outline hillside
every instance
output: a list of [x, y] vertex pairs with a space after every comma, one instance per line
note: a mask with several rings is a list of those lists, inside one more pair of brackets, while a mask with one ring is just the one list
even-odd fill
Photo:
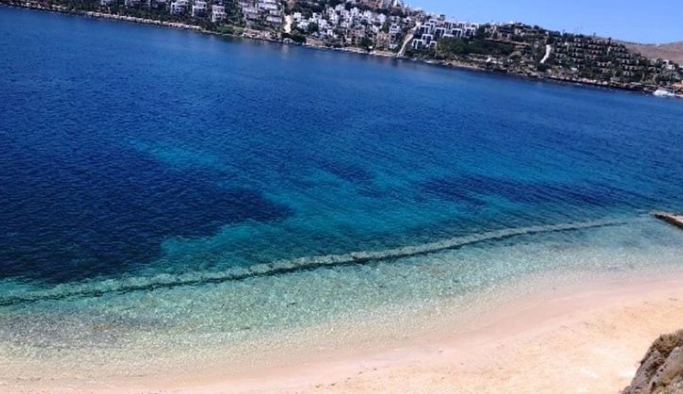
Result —
[[680, 42], [660, 45], [649, 45], [630, 43], [623, 43], [631, 51], [637, 52], [646, 57], [653, 59], [663, 59], [670, 60], [679, 64], [683, 64], [683, 41]]
[[415, 30], [411, 44], [406, 51], [406, 56], [447, 63], [452, 62], [485, 69], [527, 76], [641, 91], [654, 92], [657, 88], [680, 89], [672, 87], [683, 79], [683, 70], [675, 64], [650, 59], [631, 50], [619, 42], [594, 36], [577, 35], [548, 30], [541, 27], [515, 23], [502, 25], [484, 24], [467, 24], [438, 17], [425, 16], [419, 28]]

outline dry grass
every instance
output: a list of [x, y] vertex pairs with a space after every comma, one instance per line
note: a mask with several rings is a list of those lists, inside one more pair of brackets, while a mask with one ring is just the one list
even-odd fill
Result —
[[674, 333], [662, 335], [654, 342], [652, 346], [656, 350], [665, 357], [668, 357], [675, 348], [683, 346], [683, 330], [680, 330]]
[[629, 50], [640, 53], [642, 55], [651, 59], [663, 59], [673, 61], [680, 65], [683, 65], [683, 42], [678, 42], [674, 43], [657, 45], [651, 45], [631, 43], [624, 43]]

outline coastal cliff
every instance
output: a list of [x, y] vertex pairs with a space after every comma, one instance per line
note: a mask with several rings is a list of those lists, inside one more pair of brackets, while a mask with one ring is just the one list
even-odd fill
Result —
[[675, 333], [660, 336], [652, 345], [642, 360], [639, 368], [630, 386], [623, 390], [623, 394], [674, 394], [683, 393], [683, 329]]

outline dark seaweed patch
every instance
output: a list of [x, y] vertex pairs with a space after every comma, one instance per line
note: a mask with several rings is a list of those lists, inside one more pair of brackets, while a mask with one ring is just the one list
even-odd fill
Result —
[[19, 277], [55, 282], [62, 282], [124, 272], [133, 264], [144, 264], [159, 257], [161, 241], [172, 236], [191, 237], [210, 235], [226, 224], [240, 223], [249, 220], [265, 222], [279, 221], [293, 214], [290, 208], [270, 201], [256, 190], [220, 188], [214, 174], [204, 171], [175, 172], [150, 159], [131, 153], [122, 152], [115, 168], [101, 163], [94, 156], [83, 162], [73, 163], [15, 153], [11, 159], [3, 162], [13, 168], [0, 172], [0, 220], [5, 231], [0, 231], [0, 278]]
[[339, 162], [329, 161], [326, 161], [319, 163], [320, 168], [334, 175], [339, 178], [354, 184], [366, 184], [372, 182], [374, 179], [374, 175], [370, 172], [360, 167]]

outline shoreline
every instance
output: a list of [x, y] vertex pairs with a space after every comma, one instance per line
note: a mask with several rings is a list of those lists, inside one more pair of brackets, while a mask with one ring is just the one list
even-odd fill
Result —
[[[293, 45], [318, 50], [349, 53], [380, 58], [393, 59], [457, 70], [478, 72], [505, 76], [540, 82], [567, 85], [574, 85], [622, 91], [652, 95], [652, 92], [646, 89], [636, 89], [624, 86], [618, 86], [606, 82], [590, 81], [529, 75], [525, 73], [517, 73], [504, 70], [489, 69], [484, 67], [459, 61], [441, 61], [401, 56], [388, 52], [366, 51], [360, 48], [336, 48], [310, 44], [289, 44], [282, 41], [266, 37], [261, 37], [256, 34], [243, 33], [242, 35], [222, 33], [204, 29], [199, 26], [175, 22], [171, 22], [113, 14], [88, 11], [71, 10], [64, 7], [54, 6], [47, 7], [29, 2], [17, 3], [0, 1], [0, 5], [40, 11], [55, 12], [65, 14], [132, 23], [184, 30], [212, 36], [254, 40], [283, 45]], [[683, 99], [683, 95], [675, 95], [671, 98]]]
[[193, 387], [205, 389], [205, 393], [223, 392], [228, 386], [235, 393], [268, 392], [305, 392], [348, 393], [393, 392], [494, 393], [506, 392], [529, 393], [575, 392], [582, 393], [618, 393], [630, 383], [642, 357], [653, 341], [661, 334], [679, 330], [683, 316], [683, 273], [679, 273], [677, 279], [659, 279], [646, 283], [613, 282], [600, 280], [588, 286], [583, 284], [543, 290], [497, 306], [474, 319], [464, 332], [458, 335], [438, 334], [410, 344], [375, 353], [361, 352], [335, 360], [295, 367], [287, 367], [228, 382], [213, 381], [210, 385]]
[[[257, 346], [245, 342], [240, 356], [229, 361], [224, 352], [235, 350], [215, 348], [212, 358], [180, 353], [169, 355], [157, 372], [151, 373], [135, 369], [132, 365], [115, 371], [105, 363], [91, 376], [40, 363], [16, 376], [0, 369], [0, 388], [5, 392], [139, 392], [143, 391], [208, 393], [301, 392], [420, 392], [426, 388], [431, 392], [454, 392], [452, 387], [468, 387], [462, 393], [528, 392], [549, 392], [569, 383], [583, 389], [570, 388], [561, 392], [616, 393], [629, 383], [644, 352], [658, 335], [679, 329], [683, 318], [683, 269], [673, 268], [644, 279], [634, 271], [625, 275], [597, 274], [582, 282], [571, 274], [553, 273], [510, 284], [506, 291], [511, 296], [491, 297], [481, 309], [460, 311], [468, 300], [445, 300], [421, 309], [406, 307], [407, 316], [397, 316], [396, 325], [403, 328], [375, 326], [361, 316], [330, 325], [323, 325], [263, 336], [270, 343]], [[196, 360], [189, 368], [186, 359]]]

